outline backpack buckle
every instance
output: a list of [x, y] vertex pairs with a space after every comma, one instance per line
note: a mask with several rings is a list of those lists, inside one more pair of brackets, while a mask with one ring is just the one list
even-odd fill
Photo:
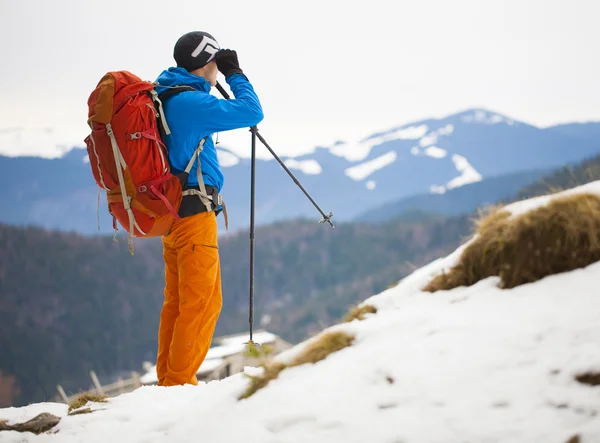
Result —
[[138, 192], [142, 193], [147, 191], [147, 186], [143, 185], [138, 187]]
[[132, 133], [130, 134], [130, 138], [133, 140], [137, 139], [141, 139], [142, 137], [142, 136], [141, 132], [135, 132], [137, 133]]

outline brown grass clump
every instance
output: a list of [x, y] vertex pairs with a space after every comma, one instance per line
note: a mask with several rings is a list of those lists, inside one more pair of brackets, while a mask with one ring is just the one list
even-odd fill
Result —
[[474, 220], [475, 225], [476, 229], [479, 233], [488, 232], [494, 229], [509, 218], [511, 214], [507, 211], [501, 206], [490, 206], [482, 210], [478, 210], [478, 218]]
[[354, 320], [358, 320], [361, 321], [365, 319], [366, 314], [374, 314], [377, 312], [377, 308], [371, 305], [367, 304], [365, 305], [357, 306], [352, 308], [344, 318], [344, 322], [350, 322]]
[[73, 411], [85, 405], [89, 402], [95, 402], [106, 403], [107, 396], [89, 392], [84, 392], [78, 396], [73, 400], [71, 402], [69, 406], [69, 415]]
[[256, 376], [250, 377], [250, 383], [247, 389], [242, 395], [239, 400], [244, 399], [249, 397], [259, 390], [267, 386], [270, 381], [276, 379], [279, 375], [282, 370], [285, 369], [286, 365], [282, 363], [276, 363], [272, 364], [268, 364], [263, 366], [265, 372], [260, 376]]
[[433, 279], [423, 290], [430, 292], [452, 289], [461, 286], [470, 286], [490, 276], [500, 276], [502, 288], [513, 288], [523, 284], [537, 281], [546, 276], [581, 268], [600, 260], [600, 197], [585, 193], [554, 199], [547, 205], [513, 217], [508, 212], [498, 209], [477, 222], [477, 237], [463, 252], [459, 262], [455, 267]]
[[259, 390], [267, 386], [270, 381], [276, 379], [283, 370], [287, 367], [292, 367], [310, 363], [315, 363], [324, 359], [329, 355], [351, 345], [355, 338], [343, 332], [331, 332], [322, 335], [320, 338], [308, 346], [288, 365], [279, 362], [271, 364], [263, 365], [264, 372], [261, 376], [251, 377], [251, 381], [245, 392], [241, 395], [239, 399], [244, 399], [249, 397]]
[[329, 355], [351, 345], [354, 341], [354, 337], [344, 332], [331, 332], [324, 334], [318, 339], [304, 349], [294, 360], [289, 366], [296, 366], [308, 363], [315, 363], [325, 359]]
[[586, 384], [592, 386], [596, 386], [600, 385], [600, 373], [595, 372], [597, 373], [586, 373], [576, 376], [576, 380], [582, 384]]

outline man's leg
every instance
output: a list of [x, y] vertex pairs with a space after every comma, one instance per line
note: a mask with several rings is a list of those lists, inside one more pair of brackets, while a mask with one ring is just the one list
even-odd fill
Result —
[[220, 269], [217, 236], [217, 222], [214, 212], [205, 212], [181, 220], [178, 230], [176, 244], [178, 252], [177, 258], [179, 281], [179, 315], [175, 323], [169, 354], [167, 374], [164, 381], [165, 385], [195, 384], [195, 375], [209, 350], [217, 321], [222, 307], [222, 299]]
[[163, 256], [165, 263], [165, 279], [164, 300], [160, 320], [158, 336], [157, 370], [158, 384], [162, 386], [167, 372], [167, 365], [169, 357], [169, 349], [171, 344], [174, 326], [179, 313], [179, 298], [177, 256], [177, 250], [170, 243], [171, 237], [163, 237]]

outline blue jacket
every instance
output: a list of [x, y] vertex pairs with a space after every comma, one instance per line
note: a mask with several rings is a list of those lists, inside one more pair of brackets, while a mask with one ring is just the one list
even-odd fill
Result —
[[[167, 136], [165, 142], [168, 149], [169, 161], [173, 175], [184, 171], [202, 138], [208, 136], [201, 154], [202, 174], [205, 185], [215, 186], [221, 193], [224, 179], [219, 163], [212, 136], [214, 132], [225, 131], [257, 125], [263, 118], [263, 112], [259, 100], [246, 76], [242, 74], [230, 74], [226, 79], [235, 98], [230, 100], [220, 99], [210, 94], [211, 87], [208, 81], [192, 74], [183, 68], [171, 67], [160, 74], [156, 82], [163, 86], [189, 85], [198, 91], [182, 92], [166, 100], [164, 107], [165, 115], [171, 134]], [[189, 176], [188, 185], [193, 186], [198, 185], [197, 174], [197, 162], [195, 162]], [[159, 94], [168, 88], [157, 86], [156, 89]]]

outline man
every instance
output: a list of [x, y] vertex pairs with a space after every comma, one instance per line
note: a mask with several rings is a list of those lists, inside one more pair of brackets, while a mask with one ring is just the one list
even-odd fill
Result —
[[[215, 39], [207, 32], [190, 32], [180, 38], [173, 49], [176, 66], [162, 72], [157, 80], [157, 91], [163, 98], [165, 115], [170, 134], [165, 137], [172, 172], [182, 178], [184, 195], [179, 213], [181, 218], [175, 222], [170, 233], [163, 237], [163, 251], [166, 283], [158, 335], [157, 373], [158, 385], [166, 386], [189, 384], [198, 385], [196, 374], [207, 353], [222, 306], [221, 282], [216, 217], [222, 208], [220, 194], [223, 184], [223, 176], [212, 137], [214, 132], [254, 126], [263, 119], [262, 107], [250, 83], [240, 67], [236, 52], [231, 50], [221, 50]], [[220, 99], [210, 94], [211, 86], [216, 86], [218, 72], [223, 74], [235, 98], [230, 100]], [[194, 89], [169, 96], [168, 92], [172, 87], [184, 85]], [[197, 161], [195, 154], [200, 144], [202, 149]]]

